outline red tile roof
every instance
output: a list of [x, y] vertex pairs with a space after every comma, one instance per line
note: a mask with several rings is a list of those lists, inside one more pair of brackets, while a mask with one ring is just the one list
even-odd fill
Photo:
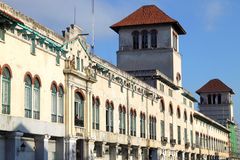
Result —
[[152, 5], [145, 5], [147, 6], [143, 6], [128, 16], [122, 20], [115, 24], [110, 27], [111, 28], [118, 33], [118, 32], [121, 27], [134, 26], [144, 25], [169, 24], [173, 25], [176, 30], [179, 34], [186, 34], [185, 30], [182, 27], [177, 21], [169, 16], [157, 7], [158, 6]]
[[199, 93], [204, 93], [219, 92], [231, 92], [229, 93], [234, 94], [233, 90], [221, 81], [222, 80], [217, 79], [213, 79], [209, 81], [206, 84], [196, 91], [196, 93], [201, 94]]

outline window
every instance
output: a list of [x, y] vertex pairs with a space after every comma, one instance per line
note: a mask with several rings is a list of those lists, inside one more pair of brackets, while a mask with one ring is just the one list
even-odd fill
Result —
[[199, 145], [199, 133], [197, 131], [195, 134], [196, 138], [196, 142], [195, 142], [198, 147]]
[[186, 104], [186, 98], [183, 97], [183, 104], [187, 105]]
[[151, 47], [153, 48], [157, 48], [157, 31], [156, 30], [152, 30], [151, 33]]
[[161, 131], [161, 136], [164, 137], [165, 137], [165, 124], [163, 120], [162, 119], [160, 124], [161, 126], [160, 125]]
[[135, 110], [131, 110], [130, 114], [130, 118], [131, 132], [131, 136], [136, 136], [136, 111]]
[[169, 129], [170, 133], [169, 131], [170, 135], [170, 139], [173, 139], [173, 124], [171, 122], [169, 125]]
[[216, 95], [214, 93], [213, 98], [213, 104], [216, 104]]
[[164, 84], [160, 83], [160, 91], [164, 92]]
[[190, 123], [193, 124], [193, 116], [191, 112], [190, 119]]
[[133, 40], [133, 49], [139, 49], [139, 32], [138, 31], [134, 31], [132, 34]]
[[40, 119], [40, 83], [38, 79], [35, 79], [34, 82], [34, 88], [33, 93], [34, 91], [33, 98], [33, 118], [36, 119]]
[[208, 95], [208, 104], [212, 104], [211, 95]]
[[100, 101], [98, 97], [96, 98], [92, 97], [92, 128], [94, 129], [98, 129], [99, 131], [99, 116], [100, 112], [99, 114]]
[[185, 145], [188, 141], [187, 132], [187, 128], [185, 128], [184, 131], [184, 137]]
[[164, 101], [165, 100], [161, 99], [160, 104], [160, 112], [164, 112], [165, 108]]
[[52, 122], [57, 122], [57, 86], [53, 84], [51, 90], [52, 88], [51, 93], [51, 110], [52, 108], [51, 114], [51, 118]]
[[168, 90], [168, 95], [171, 97], [173, 97], [173, 90], [171, 89]]
[[80, 62], [79, 51], [76, 58], [77, 64], [77, 70], [80, 71]]
[[144, 49], [148, 48], [148, 33], [145, 29], [143, 32], [142, 30], [142, 48]]
[[191, 145], [193, 145], [193, 131], [191, 129], [190, 134], [191, 138], [190, 136], [191, 139]]
[[36, 49], [35, 38], [33, 36], [31, 39], [31, 54], [34, 55], [35, 55]]
[[218, 104], [221, 104], [222, 99], [221, 101], [222, 97], [221, 99], [221, 94], [218, 94]]
[[113, 125], [114, 127], [113, 120], [113, 103], [111, 102], [112, 103], [107, 102], [106, 105], [106, 131], [113, 132]]
[[187, 113], [188, 112], [184, 111], [184, 121], [187, 122]]
[[11, 74], [9, 70], [5, 67], [4, 69], [3, 67], [2, 76], [2, 113], [5, 114], [10, 114], [10, 103], [11, 91], [10, 93], [11, 87]]
[[180, 109], [178, 106], [177, 111], [177, 116], [180, 120], [181, 116]]
[[64, 92], [63, 87], [60, 86], [59, 89], [58, 99], [59, 103], [57, 104], [59, 104], [58, 115], [58, 121], [59, 123], [63, 123], [64, 121]]
[[84, 127], [84, 98], [83, 98], [82, 94], [81, 94], [78, 92], [76, 92], [75, 95], [75, 125], [77, 126]]
[[32, 118], [32, 79], [28, 74], [25, 79], [25, 117], [30, 118]]
[[173, 114], [173, 108], [171, 103], [170, 102], [169, 109], [169, 113], [171, 117]]
[[5, 30], [4, 29], [0, 27], [0, 39], [1, 41], [5, 41]]
[[125, 122], [126, 110], [124, 106], [122, 107], [120, 104], [119, 109], [119, 123], [120, 121], [119, 126], [119, 130], [120, 134], [125, 134], [126, 130], [125, 132]]
[[177, 52], [178, 43], [178, 39], [177, 34], [173, 33], [173, 47]]
[[149, 118], [149, 125], [150, 139], [152, 139], [156, 140], [156, 118], [151, 116]]
[[146, 114], [142, 113], [140, 115], [140, 128], [141, 136], [140, 134], [141, 138], [145, 138], [145, 115]]
[[178, 144], [181, 145], [181, 127], [179, 126], [177, 127], [178, 131]]

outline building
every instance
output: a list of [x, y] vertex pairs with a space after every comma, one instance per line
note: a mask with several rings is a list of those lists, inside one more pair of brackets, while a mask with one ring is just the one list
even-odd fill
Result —
[[192, 95], [182, 87], [181, 62], [181, 56], [179, 52], [179, 36], [186, 33], [179, 23], [167, 15], [154, 5], [144, 6], [139, 9], [129, 16], [110, 27], [119, 34], [120, 45], [118, 53], [117, 67], [89, 52], [89, 47], [80, 27], [73, 25], [69, 26], [61, 36], [5, 4], [0, 1], [0, 76], [0, 100], [2, 104], [0, 108], [0, 159], [39, 159], [43, 160], [52, 159], [65, 160], [102, 159], [106, 160], [129, 159], [139, 160], [152, 159], [170, 160], [183, 159], [229, 159], [229, 130], [225, 127], [195, 110], [193, 105], [196, 101]]
[[217, 122], [227, 127], [230, 131], [229, 138], [230, 138], [229, 143], [230, 141], [230, 155], [231, 159], [239, 159], [239, 150], [238, 145], [240, 136], [236, 122], [234, 121], [233, 106], [233, 102], [232, 97], [234, 94], [233, 90], [221, 81], [222, 80], [216, 79], [212, 79], [203, 86], [198, 90], [196, 91], [199, 95], [200, 97], [200, 101], [199, 106], [200, 112], [216, 121]]

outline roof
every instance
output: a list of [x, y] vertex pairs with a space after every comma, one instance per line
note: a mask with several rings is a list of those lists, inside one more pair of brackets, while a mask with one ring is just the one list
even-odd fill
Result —
[[0, 16], [3, 16], [16, 22], [22, 23], [23, 25], [23, 22], [19, 19], [2, 10], [0, 8]]
[[196, 93], [201, 94], [199, 93], [204, 93], [219, 92], [231, 92], [229, 93], [234, 94], [233, 90], [221, 81], [222, 80], [217, 79], [213, 79], [209, 81], [206, 84], [196, 91]]
[[157, 7], [158, 6], [152, 5], [145, 5], [138, 9], [134, 12], [122, 20], [118, 22], [110, 27], [111, 28], [118, 33], [119, 29], [123, 27], [135, 26], [144, 25], [149, 25], [164, 24], [168, 24], [173, 25], [173, 26], [179, 34], [186, 34], [185, 30], [182, 27], [177, 21], [169, 16]]

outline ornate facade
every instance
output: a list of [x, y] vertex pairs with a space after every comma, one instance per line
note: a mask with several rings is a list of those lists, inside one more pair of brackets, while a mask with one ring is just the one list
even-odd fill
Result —
[[[229, 130], [220, 124], [205, 116], [194, 109], [195, 98], [182, 87], [181, 58], [178, 45], [179, 36], [186, 33], [177, 21], [173, 20], [155, 6], [145, 6], [139, 9], [133, 16], [143, 13], [152, 17], [151, 13], [156, 13], [155, 18], [160, 20], [156, 23], [148, 22], [148, 24], [118, 23], [111, 27], [120, 35], [120, 45], [118, 53], [118, 67], [113, 65], [89, 52], [89, 47], [79, 27], [72, 25], [64, 31], [62, 36], [58, 35], [30, 18], [21, 14], [0, 1], [0, 100], [2, 104], [0, 108], [0, 159], [39, 159], [43, 160], [52, 159], [80, 160], [91, 159], [104, 159], [114, 160], [127, 159], [142, 160], [149, 159], [154, 160], [159, 159], [164, 160], [191, 159], [227, 159], [229, 155]], [[164, 23], [162, 18], [167, 19]], [[126, 59], [127, 64], [123, 64]]]

